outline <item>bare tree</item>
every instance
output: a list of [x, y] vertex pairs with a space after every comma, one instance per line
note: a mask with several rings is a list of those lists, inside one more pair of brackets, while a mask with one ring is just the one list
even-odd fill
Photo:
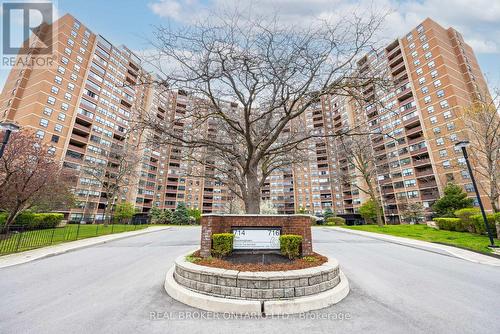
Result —
[[[340, 140], [342, 150], [345, 157], [354, 170], [353, 175], [349, 171], [342, 176], [345, 182], [349, 182], [353, 186], [366, 195], [373, 201], [377, 215], [376, 219], [379, 226], [383, 226], [384, 222], [382, 215], [382, 206], [380, 193], [377, 178], [377, 168], [376, 166], [374, 152], [371, 146], [371, 139], [369, 135], [358, 135], [356, 136], [350, 136]], [[359, 178], [361, 182], [351, 182]]]
[[[383, 20], [382, 16], [371, 13], [352, 14], [348, 17], [339, 17], [335, 22], [318, 20], [316, 25], [305, 27], [286, 25], [277, 15], [271, 19], [253, 17], [237, 11], [233, 13], [212, 14], [211, 18], [184, 28], [160, 27], [156, 30], [154, 45], [157, 51], [154, 62], [163, 80], [154, 83], [160, 87], [183, 90], [193, 97], [185, 115], [179, 118], [160, 120], [154, 117], [142, 125], [154, 130], [161, 142], [198, 150], [206, 150], [215, 166], [216, 170], [235, 185], [234, 194], [242, 199], [247, 213], [260, 213], [260, 190], [265, 181], [273, 171], [290, 164], [292, 158], [301, 155], [293, 153], [306, 149], [306, 140], [327, 136], [345, 136], [351, 133], [341, 131], [330, 135], [306, 127], [302, 116], [306, 111], [319, 105], [321, 99], [331, 94], [352, 96], [357, 89], [378, 78], [364, 76], [355, 71], [357, 59], [374, 49], [374, 35]], [[172, 131], [175, 122], [188, 122], [191, 128], [204, 131]], [[217, 135], [209, 139], [204, 132], [211, 126]], [[162, 68], [165, 63], [169, 63], [167, 71]]]
[[87, 176], [90, 180], [90, 185], [95, 187], [105, 194], [106, 198], [104, 213], [104, 223], [106, 226], [109, 222], [110, 216], [116, 203], [123, 197], [126, 196], [126, 192], [133, 186], [138, 178], [137, 171], [141, 162], [139, 156], [135, 150], [138, 147], [125, 144], [122, 145], [114, 144], [109, 150], [100, 152], [106, 159], [86, 159], [82, 171], [82, 176]]
[[425, 218], [425, 209], [422, 203], [420, 202], [415, 202], [413, 203], [406, 203], [402, 209], [401, 211], [401, 215], [403, 220], [409, 223], [414, 224], [418, 223]]
[[40, 140], [31, 133], [25, 130], [12, 134], [0, 162], [0, 209], [9, 212], [4, 228], [8, 228], [15, 220], [19, 213], [29, 209], [38, 208], [49, 210], [65, 208], [71, 205], [73, 197], [70, 191], [69, 176], [62, 172], [60, 164], [48, 151], [48, 146], [42, 144]]
[[494, 212], [500, 211], [498, 206], [500, 195], [500, 113], [499, 109], [500, 97], [500, 89], [495, 89], [492, 97], [488, 94], [484, 94], [472, 104], [464, 110], [463, 119], [465, 126], [466, 135], [470, 138], [471, 148], [468, 152], [471, 156], [471, 161], [476, 167], [474, 171], [480, 175], [480, 185], [488, 196], [492, 208]]

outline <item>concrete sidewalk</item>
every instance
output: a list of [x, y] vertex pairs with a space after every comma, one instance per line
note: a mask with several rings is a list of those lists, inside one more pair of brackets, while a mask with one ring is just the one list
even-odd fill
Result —
[[354, 234], [384, 241], [403, 245], [442, 253], [473, 262], [493, 266], [500, 266], [500, 259], [470, 251], [455, 247], [433, 243], [429, 242], [406, 238], [377, 233], [362, 231], [347, 229], [339, 227], [327, 227], [341, 232]]
[[125, 232], [88, 238], [59, 244], [7, 255], [0, 257], [0, 268], [8, 267], [25, 263], [47, 257], [62, 254], [71, 251], [96, 245], [116, 240], [164, 230], [171, 228], [168, 226], [153, 226], [141, 230], [135, 231]]

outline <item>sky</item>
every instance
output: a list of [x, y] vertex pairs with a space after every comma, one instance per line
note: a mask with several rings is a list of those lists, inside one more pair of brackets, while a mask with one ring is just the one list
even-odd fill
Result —
[[[387, 14], [381, 33], [388, 41], [404, 35], [428, 16], [445, 27], [453, 26], [464, 36], [465, 41], [472, 46], [491, 87], [500, 87], [500, 0], [319, 0], [145, 0], [57, 0], [56, 5], [60, 16], [70, 13], [93, 31], [102, 35], [115, 45], [123, 44], [139, 53], [151, 48], [150, 42], [155, 27], [163, 25], [189, 25], [193, 20], [206, 17], [212, 12], [226, 9], [236, 5], [247, 10], [266, 15], [273, 12], [279, 13], [280, 17], [295, 23], [309, 21], [355, 10], [373, 9]], [[2, 87], [8, 74], [8, 69], [0, 69], [0, 87]]]

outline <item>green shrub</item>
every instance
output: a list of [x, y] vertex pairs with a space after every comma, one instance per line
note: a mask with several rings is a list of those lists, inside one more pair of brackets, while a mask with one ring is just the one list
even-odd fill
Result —
[[[475, 233], [482, 234], [486, 233], [486, 227], [484, 223], [483, 218], [481, 214], [477, 214], [470, 217], [473, 222], [473, 224], [475, 229]], [[495, 226], [497, 221], [499, 220], [500, 216], [497, 212], [496, 214], [488, 214], [486, 215], [488, 223], [492, 232], [494, 237], [496, 237], [497, 233], [496, 228]]]
[[44, 229], [57, 227], [64, 217], [64, 215], [59, 213], [39, 213], [34, 215], [34, 219], [30, 226], [31, 227], [35, 229]]
[[480, 214], [480, 210], [477, 208], [465, 208], [454, 211], [454, 214], [457, 218], [461, 219], [462, 223], [465, 225], [466, 231], [473, 233], [475, 232], [474, 223], [472, 219], [471, 220], [471, 216], [475, 215]]
[[28, 211], [24, 211], [17, 215], [14, 222], [11, 224], [20, 225], [27, 227], [31, 226], [31, 225], [35, 218], [35, 213]]
[[299, 257], [301, 253], [302, 236], [298, 235], [281, 235], [279, 239], [280, 241], [280, 246], [281, 254], [288, 257], [289, 259], [293, 259]]
[[331, 226], [338, 226], [345, 225], [345, 219], [341, 217], [329, 217], [326, 221], [326, 225]]
[[8, 217], [8, 213], [6, 212], [0, 212], [0, 226], [3, 226], [5, 223]]
[[232, 252], [233, 248], [233, 243], [234, 235], [231, 233], [222, 233], [218, 234], [213, 234], [212, 237], [212, 255], [217, 257], [221, 257], [229, 255]]
[[436, 222], [440, 230], [457, 231], [465, 231], [465, 228], [462, 222], [459, 218], [434, 218], [433, 220]]

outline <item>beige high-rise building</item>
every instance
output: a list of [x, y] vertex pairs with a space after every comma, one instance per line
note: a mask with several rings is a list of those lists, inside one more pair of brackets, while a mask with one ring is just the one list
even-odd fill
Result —
[[[52, 68], [40, 69], [16, 68], [11, 71], [0, 97], [0, 121], [9, 120], [29, 129], [50, 146], [50, 152], [79, 177], [74, 189], [78, 205], [67, 212], [71, 220], [98, 220], [103, 218], [104, 208], [110, 203], [98, 182], [82, 173], [82, 169], [103, 165], [111, 174], [118, 169], [118, 158], [111, 153], [123, 147], [133, 147], [138, 162], [133, 178], [119, 195], [118, 201], [130, 201], [145, 214], [154, 207], [172, 209], [182, 202], [203, 212], [228, 212], [233, 205], [234, 198], [223, 184], [215, 179], [210, 152], [206, 152], [207, 167], [184, 161], [185, 153], [181, 147], [155, 144], [155, 130], [131, 130], [131, 123], [146, 116], [175, 122], [172, 131], [203, 131], [208, 137], [217, 135], [209, 123], [205, 129], [192, 129], [183, 117], [189, 105], [197, 102], [181, 91], [165, 91], [146, 85], [136, 85], [141, 78], [154, 76], [144, 70], [138, 57], [125, 46], [115, 46], [68, 14], [55, 21], [57, 34], [54, 39], [57, 64]], [[362, 93], [366, 101], [377, 100], [376, 104], [360, 104], [342, 96], [330, 96], [308, 110], [303, 116], [307, 127], [319, 134], [331, 134], [362, 124], [369, 133], [382, 133], [370, 137], [370, 148], [376, 164], [377, 189], [381, 197], [386, 221], [393, 223], [401, 222], [401, 212], [409, 202], [422, 202], [430, 216], [432, 203], [441, 195], [447, 181], [462, 185], [471, 197], [475, 197], [461, 152], [453, 148], [456, 141], [468, 138], [460, 117], [462, 109], [470, 104], [480, 92], [488, 91], [474, 54], [458, 32], [451, 28], [446, 29], [427, 18], [423, 23], [402, 38], [397, 39], [380, 52], [367, 55], [358, 61], [359, 73], [388, 72], [396, 87], [389, 91], [378, 91], [369, 85]], [[330, 137], [309, 142], [309, 161], [276, 171], [263, 186], [261, 199], [273, 201], [278, 213], [291, 213], [303, 209], [315, 215], [330, 209], [339, 214], [355, 214], [368, 197], [359, 188], [363, 181], [349, 163], [339, 138]], [[193, 174], [207, 176], [200, 179]]]

